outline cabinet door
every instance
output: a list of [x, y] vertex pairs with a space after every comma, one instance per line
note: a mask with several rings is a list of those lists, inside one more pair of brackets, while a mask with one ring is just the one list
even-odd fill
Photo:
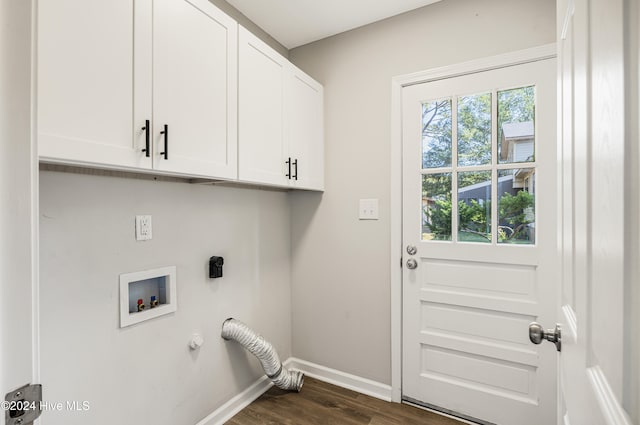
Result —
[[48, 0], [38, 2], [38, 45], [37, 76], [38, 84], [37, 117], [39, 152], [40, 158], [45, 161], [72, 163], [83, 165], [107, 165], [119, 168], [151, 168], [151, 160], [142, 151], [145, 147], [145, 133], [142, 128], [151, 115], [151, 0]]
[[288, 169], [284, 141], [284, 92], [287, 61], [280, 55], [241, 26], [239, 32], [239, 180], [285, 186], [289, 184], [286, 176]]
[[297, 178], [291, 180], [292, 186], [301, 189], [324, 190], [324, 162], [323, 107], [323, 87], [297, 68], [291, 64], [287, 87], [288, 92], [287, 113], [287, 133], [289, 149], [289, 154], [294, 160], [294, 174]]
[[[154, 26], [153, 106], [154, 110], [154, 169], [204, 177], [237, 178], [237, 23], [206, 0], [154, 0], [153, 22]], [[168, 132], [162, 135], [166, 124]]]

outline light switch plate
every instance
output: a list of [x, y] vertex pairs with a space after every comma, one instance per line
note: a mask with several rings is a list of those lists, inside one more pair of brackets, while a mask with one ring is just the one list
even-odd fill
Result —
[[376, 198], [373, 199], [360, 199], [359, 214], [359, 220], [379, 220], [379, 200]]
[[152, 239], [152, 215], [136, 215], [136, 240], [139, 241], [149, 240]]

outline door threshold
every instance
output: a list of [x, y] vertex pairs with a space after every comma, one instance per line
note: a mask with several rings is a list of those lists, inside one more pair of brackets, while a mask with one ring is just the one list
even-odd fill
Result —
[[438, 414], [442, 416], [457, 420], [464, 424], [471, 425], [496, 425], [496, 424], [475, 418], [455, 412], [450, 410], [426, 403], [407, 397], [402, 397], [402, 403], [410, 405], [414, 407], [418, 408]]

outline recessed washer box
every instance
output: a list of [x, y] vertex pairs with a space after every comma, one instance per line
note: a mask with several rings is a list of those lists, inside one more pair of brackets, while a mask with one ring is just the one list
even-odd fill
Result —
[[[125, 327], [177, 311], [176, 266], [169, 266], [150, 270], [120, 274], [120, 328]], [[144, 307], [139, 307], [140, 303]]]

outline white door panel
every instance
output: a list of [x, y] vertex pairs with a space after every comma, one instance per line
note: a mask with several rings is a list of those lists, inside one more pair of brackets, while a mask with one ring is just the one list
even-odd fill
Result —
[[[557, 264], [555, 259], [556, 231], [555, 155], [555, 60], [535, 62], [415, 85], [403, 88], [403, 246], [414, 245], [418, 252], [414, 257], [403, 252], [405, 263], [409, 257], [417, 260], [417, 268], [412, 270], [405, 266], [403, 276], [403, 398], [467, 417], [479, 419], [488, 423], [530, 425], [551, 424], [555, 419], [556, 395], [556, 352], [553, 346], [533, 346], [528, 339], [528, 324], [534, 320], [555, 323], [555, 305]], [[503, 170], [516, 169], [535, 169], [535, 224], [529, 246], [505, 244], [494, 229], [485, 243], [468, 242], [456, 231], [451, 232], [451, 240], [425, 240], [423, 207], [430, 199], [423, 191], [423, 176], [435, 173], [461, 173], [487, 170], [492, 182], [490, 200], [499, 199], [498, 177]], [[491, 146], [498, 146], [496, 118], [498, 91], [535, 85], [535, 157], [529, 163], [517, 165], [499, 162], [497, 150], [493, 148], [489, 164], [465, 167], [457, 164], [456, 134], [464, 129], [455, 125], [458, 113], [456, 107], [462, 96], [491, 92], [493, 123], [491, 129]], [[452, 165], [433, 169], [423, 168], [423, 104], [433, 100], [452, 98]], [[458, 220], [456, 211], [463, 206], [452, 203], [451, 229], [457, 229]], [[499, 214], [498, 202], [489, 202], [493, 221]], [[452, 177], [451, 191], [458, 194], [458, 180]]]
[[625, 308], [625, 289], [630, 282], [629, 263], [638, 260], [629, 256], [630, 248], [637, 245], [637, 235], [626, 231], [632, 218], [628, 215], [637, 194], [629, 191], [628, 168], [636, 160], [626, 156], [629, 140], [625, 132], [625, 84], [624, 80], [623, 1], [603, 1], [571, 0], [558, 2], [559, 68], [559, 129], [560, 141], [559, 176], [561, 230], [559, 247], [562, 264], [562, 288], [559, 308], [563, 330], [563, 348], [560, 358], [560, 422], [585, 425], [624, 425], [632, 424], [623, 401], [630, 387], [625, 387], [625, 375], [636, 366], [630, 366], [628, 343], [632, 326], [628, 321], [630, 312]]

